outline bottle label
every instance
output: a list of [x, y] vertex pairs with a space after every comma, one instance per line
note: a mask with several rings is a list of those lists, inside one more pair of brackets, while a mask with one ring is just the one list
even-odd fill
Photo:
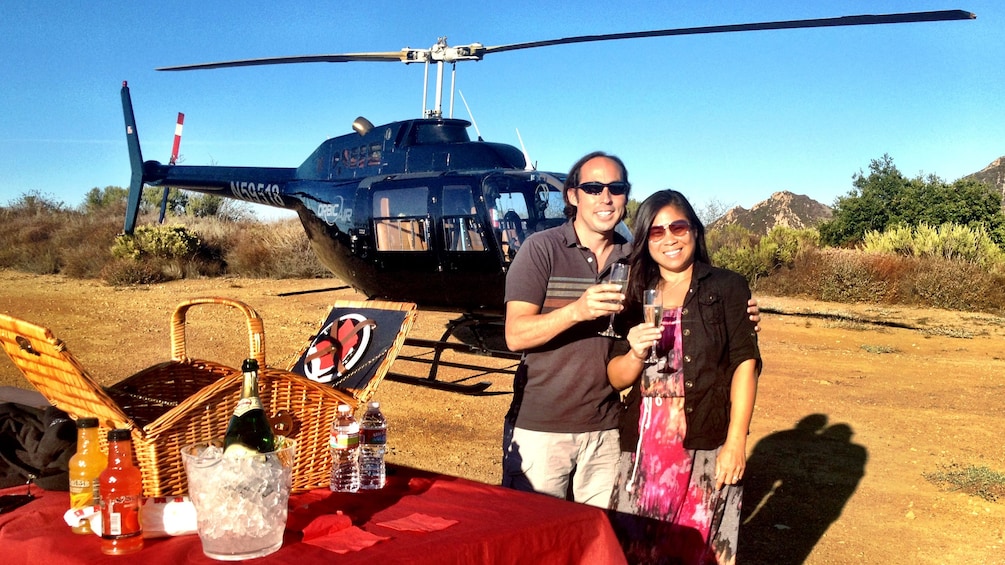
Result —
[[359, 433], [336, 433], [331, 435], [330, 442], [330, 447], [334, 449], [352, 449], [357, 447], [359, 443]]
[[257, 397], [250, 397], [246, 398], [241, 398], [237, 404], [234, 411], [234, 415], [239, 417], [251, 410], [256, 409], [262, 409], [262, 405], [260, 399]]
[[87, 507], [93, 505], [95, 499], [93, 485], [91, 480], [83, 479], [72, 479], [69, 481], [70, 503], [70, 509], [78, 509]]
[[386, 444], [386, 429], [371, 429], [363, 428], [361, 431], [361, 442], [365, 444]]
[[133, 536], [142, 532], [139, 521], [139, 496], [124, 495], [109, 501], [103, 506], [102, 519], [102, 537], [106, 539], [114, 539]]

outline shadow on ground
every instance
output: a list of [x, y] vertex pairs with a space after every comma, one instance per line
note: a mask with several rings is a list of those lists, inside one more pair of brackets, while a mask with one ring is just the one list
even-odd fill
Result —
[[756, 444], [748, 461], [744, 482], [744, 497], [737, 562], [747, 564], [793, 565], [803, 563], [831, 524], [837, 520], [864, 474], [868, 455], [864, 447], [852, 442], [853, 429], [845, 423], [828, 424], [828, 415], [813, 414], [805, 417], [792, 429], [777, 432], [763, 438]]

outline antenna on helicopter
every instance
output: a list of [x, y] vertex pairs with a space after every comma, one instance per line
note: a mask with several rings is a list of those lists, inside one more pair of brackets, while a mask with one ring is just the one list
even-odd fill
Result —
[[464, 98], [463, 92], [458, 89], [458, 92], [467, 111], [477, 135], [478, 141], [483, 141], [481, 134], [474, 117], [467, 102], [465, 96]]
[[516, 128], [516, 132], [521, 148], [526, 163], [525, 170], [537, 170], [536, 163], [532, 163], [528, 151], [527, 151], [523, 141], [518, 128]]

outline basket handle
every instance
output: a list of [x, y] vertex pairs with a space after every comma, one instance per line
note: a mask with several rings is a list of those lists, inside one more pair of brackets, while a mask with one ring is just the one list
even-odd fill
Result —
[[188, 300], [178, 305], [172, 317], [171, 324], [171, 349], [172, 359], [176, 361], [188, 361], [185, 338], [186, 316], [187, 311], [193, 306], [203, 304], [218, 304], [233, 307], [243, 312], [246, 318], [249, 337], [249, 357], [255, 359], [261, 368], [266, 368], [265, 355], [265, 341], [263, 320], [253, 308], [239, 301], [220, 297], [201, 297]]

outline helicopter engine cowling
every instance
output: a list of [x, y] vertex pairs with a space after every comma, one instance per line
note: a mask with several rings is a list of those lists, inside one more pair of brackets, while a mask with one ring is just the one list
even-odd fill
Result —
[[526, 167], [526, 161], [522, 152], [513, 146], [499, 143], [483, 142], [460, 142], [456, 143], [421, 145], [408, 147], [405, 172], [419, 172], [453, 170], [490, 169], [516, 169], [521, 170]]

